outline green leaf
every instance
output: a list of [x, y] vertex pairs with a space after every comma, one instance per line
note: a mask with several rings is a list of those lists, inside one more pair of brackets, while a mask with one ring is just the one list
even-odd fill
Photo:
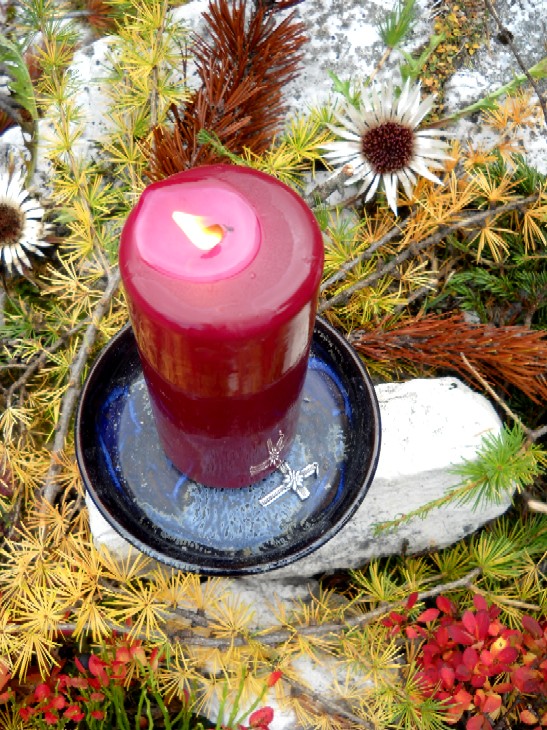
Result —
[[38, 119], [38, 112], [31, 78], [20, 46], [0, 33], [0, 61], [3, 62], [11, 79], [9, 86], [13, 94], [15, 99], [31, 116], [34, 122]]

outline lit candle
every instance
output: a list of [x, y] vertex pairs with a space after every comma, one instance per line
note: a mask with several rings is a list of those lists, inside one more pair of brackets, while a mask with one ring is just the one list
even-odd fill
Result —
[[161, 444], [175, 466], [197, 482], [211, 487], [241, 487], [263, 478], [277, 466], [268, 456], [268, 442], [279, 446], [282, 459], [295, 434], [315, 317], [318, 291], [323, 265], [323, 245], [320, 231], [308, 206], [289, 188], [270, 176], [248, 168], [217, 165], [188, 170], [147, 187], [127, 220], [121, 236], [120, 266], [129, 305], [129, 310]]

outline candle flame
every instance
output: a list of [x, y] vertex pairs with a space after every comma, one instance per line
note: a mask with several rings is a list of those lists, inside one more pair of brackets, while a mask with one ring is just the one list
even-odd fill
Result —
[[173, 211], [172, 216], [173, 220], [186, 236], [191, 243], [199, 249], [203, 251], [210, 251], [221, 242], [224, 234], [222, 226], [215, 224], [208, 226], [205, 223], [205, 219], [201, 216], [197, 216], [179, 211]]

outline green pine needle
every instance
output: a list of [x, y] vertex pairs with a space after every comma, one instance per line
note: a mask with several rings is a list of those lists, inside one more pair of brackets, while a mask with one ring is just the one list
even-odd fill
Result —
[[389, 12], [385, 20], [379, 22], [378, 27], [381, 38], [388, 48], [393, 49], [397, 47], [402, 41], [409, 31], [415, 16], [415, 0], [402, 0], [393, 11]]

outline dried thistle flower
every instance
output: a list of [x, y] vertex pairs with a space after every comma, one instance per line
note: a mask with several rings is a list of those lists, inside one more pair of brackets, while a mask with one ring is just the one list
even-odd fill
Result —
[[408, 197], [412, 196], [417, 174], [437, 183], [443, 182], [428, 169], [443, 169], [442, 160], [450, 159], [446, 142], [435, 137], [448, 134], [440, 130], [430, 129], [417, 131], [418, 126], [433, 107], [434, 96], [427, 96], [422, 102], [420, 83], [412, 85], [408, 79], [397, 100], [390, 82], [380, 88], [376, 85], [361, 90], [359, 109], [347, 104], [342, 113], [334, 113], [342, 127], [328, 126], [343, 139], [324, 145], [326, 159], [346, 170], [350, 176], [346, 184], [362, 182], [359, 193], [366, 192], [367, 202], [374, 196], [382, 179], [389, 206], [397, 214], [397, 186], [401, 183]]
[[23, 276], [24, 267], [31, 268], [32, 264], [27, 254], [43, 256], [42, 248], [52, 245], [42, 239], [47, 232], [49, 226], [43, 222], [44, 210], [37, 201], [29, 197], [21, 172], [8, 169], [0, 173], [0, 270], [5, 274], [12, 275], [15, 270]]

